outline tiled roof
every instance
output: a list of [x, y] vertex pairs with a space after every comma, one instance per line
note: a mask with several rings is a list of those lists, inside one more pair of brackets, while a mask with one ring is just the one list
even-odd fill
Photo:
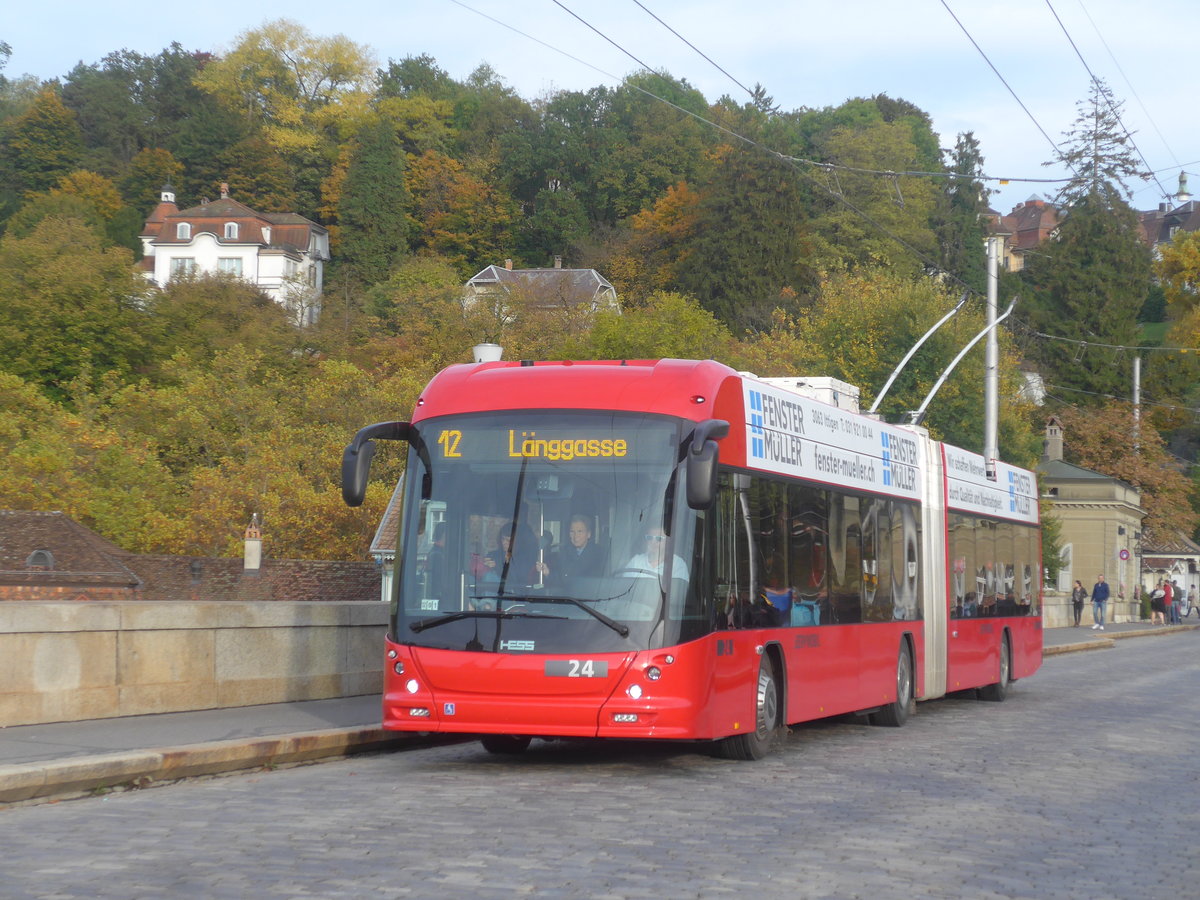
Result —
[[[141, 579], [119, 559], [125, 553], [120, 548], [79, 524], [61, 512], [0, 510], [0, 580], [9, 583], [35, 581], [39, 583], [69, 582], [73, 584], [111, 585], [133, 587], [141, 584]], [[53, 567], [47, 570], [30, 569], [27, 563], [31, 555], [38, 550], [48, 551], [53, 556]]]
[[[219, 243], [244, 244], [258, 244], [291, 252], [304, 252], [309, 249], [313, 233], [325, 234], [328, 229], [295, 213], [259, 213], [247, 206], [227, 196], [180, 211], [172, 203], [160, 203], [147, 221], [142, 233], [142, 237], [152, 237], [155, 244], [187, 244], [198, 234], [206, 233], [213, 235]], [[223, 236], [226, 222], [235, 222], [238, 226], [238, 238], [229, 240]], [[177, 238], [177, 224], [190, 223], [192, 236], [188, 238]], [[266, 229], [270, 229], [270, 241], [266, 239]]]
[[1192, 556], [1200, 555], [1200, 546], [1191, 540], [1183, 533], [1177, 532], [1160, 537], [1160, 542], [1154, 545], [1147, 543], [1143, 544], [1143, 554], [1148, 556], [1151, 554], [1163, 556], [1178, 555]]
[[615, 287], [594, 269], [541, 268], [529, 269], [509, 269], [502, 266], [490, 265], [467, 281], [468, 288], [485, 289], [492, 286], [520, 286], [527, 289], [536, 296], [572, 303], [591, 303], [596, 301], [601, 294], [610, 293], [615, 296]]

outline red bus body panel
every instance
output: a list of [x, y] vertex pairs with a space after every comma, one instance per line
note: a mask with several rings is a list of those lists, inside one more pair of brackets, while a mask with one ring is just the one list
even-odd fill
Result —
[[[927, 698], [925, 624], [921, 620], [720, 631], [689, 643], [663, 649], [589, 655], [587, 659], [608, 664], [606, 677], [547, 676], [546, 662], [569, 659], [561, 655], [448, 651], [386, 642], [383, 728], [397, 731], [527, 735], [547, 737], [712, 740], [754, 728], [756, 683], [762, 654], [768, 647], [779, 654], [784, 672], [786, 722], [791, 723], [876, 708], [896, 700], [896, 656], [906, 644], [912, 647], [916, 698]], [[662, 414], [695, 421], [716, 418], [731, 422], [730, 436], [720, 442], [721, 465], [747, 469], [746, 414], [741, 375], [714, 361], [660, 360], [612, 362], [498, 362], [452, 366], [437, 375], [421, 394], [412, 422], [437, 416], [520, 409], [620, 410]], [[1028, 677], [1042, 664], [1042, 621], [1040, 615], [947, 620], [946, 691], [984, 686], [998, 680], [1000, 640], [1006, 631], [1012, 641], [1012, 678]], [[925, 615], [948, 616], [949, 572], [930, 571], [924, 577], [941, 589], [927, 592]], [[812, 483], [841, 487], [836, 481], [811, 478]], [[646, 676], [652, 666], [662, 673], [657, 681]], [[628, 694], [634, 684], [642, 690], [637, 700]]]

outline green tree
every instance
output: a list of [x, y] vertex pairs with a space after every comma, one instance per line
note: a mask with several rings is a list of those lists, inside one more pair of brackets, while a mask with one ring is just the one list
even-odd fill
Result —
[[608, 311], [597, 312], [593, 326], [571, 358], [620, 359], [696, 358], [729, 359], [735, 342], [729, 331], [719, 319], [693, 299], [674, 292], [656, 292], [641, 305], [626, 309], [620, 314]]
[[886, 171], [896, 172], [911, 171], [921, 163], [920, 147], [913, 141], [911, 124], [906, 121], [882, 121], [855, 128], [837, 127], [823, 140], [826, 161], [863, 172], [840, 169], [824, 179], [826, 190], [819, 193], [818, 213], [811, 225], [816, 266], [829, 270], [868, 264], [891, 266], [911, 276], [923, 271], [926, 261], [938, 260], [937, 241], [932, 225], [938, 205], [938, 188], [932, 179], [914, 176], [875, 174]]
[[775, 307], [795, 308], [794, 299], [806, 290], [813, 277], [806, 264], [806, 236], [801, 222], [802, 205], [797, 173], [791, 167], [756, 148], [738, 148], [724, 147], [711, 180], [701, 188], [698, 222], [688, 247], [689, 265], [680, 270], [677, 287], [692, 296], [736, 333], [748, 327], [766, 327]]
[[985, 250], [987, 199], [990, 192], [977, 177], [982, 174], [984, 162], [979, 143], [971, 131], [958, 136], [949, 164], [950, 171], [959, 177], [947, 179], [940, 197], [937, 233], [941, 269], [960, 279], [981, 295], [987, 289], [986, 254]]
[[0, 306], [5, 310], [6, 326], [0, 330], [0, 369], [41, 387], [53, 396], [65, 397], [68, 384], [88, 369], [98, 375], [109, 372], [128, 379], [152, 359], [152, 336], [143, 307], [147, 288], [133, 268], [132, 254], [124, 248], [107, 247], [96, 232], [78, 219], [54, 217], [41, 219], [27, 236], [7, 235], [0, 239]]
[[62, 91], [63, 103], [74, 112], [79, 123], [86, 152], [85, 167], [108, 174], [122, 174], [136, 153], [146, 145], [152, 113], [148, 103], [153, 91], [154, 59], [129, 50], [111, 52], [95, 65], [78, 64], [67, 76]]
[[170, 151], [160, 148], [146, 148], [139, 151], [132, 159], [127, 173], [120, 183], [121, 192], [127, 203], [141, 213], [143, 219], [157, 206], [164, 186], [178, 184], [183, 173], [183, 168]]
[[18, 196], [25, 192], [49, 190], [61, 176], [77, 168], [83, 152], [82, 135], [74, 114], [64, 105], [54, 85], [43, 88], [28, 109], [0, 125], [0, 171], [7, 183], [6, 187]]
[[422, 95], [436, 101], [454, 101], [462, 92], [462, 86], [452, 79], [447, 72], [438, 66], [435, 59], [426, 53], [419, 56], [407, 56], [399, 62], [390, 59], [387, 70], [380, 70], [378, 74], [378, 96], [382, 98], [399, 97], [408, 98]]
[[[1137, 316], [1145, 300], [1150, 282], [1150, 254], [1143, 241], [1137, 214], [1116, 196], [1108, 204], [1100, 192], [1080, 198], [1071, 208], [1052, 239], [1042, 243], [1021, 274], [1025, 285], [1021, 305], [1029, 323], [1038, 331], [1091, 344], [1130, 346], [1137, 345]], [[1051, 384], [1094, 395], [1124, 395], [1130, 378], [1128, 366], [1115, 366], [1119, 352], [1100, 347], [1064, 353], [1061, 344], [1042, 344], [1045, 351], [1038, 361], [1044, 376]], [[1078, 394], [1086, 404], [1089, 394]]]
[[[773, 327], [743, 342], [735, 366], [767, 375], [819, 374], [833, 376], [860, 387], [862, 408], [870, 408], [895, 366], [921, 336], [954, 305], [957, 298], [950, 289], [929, 278], [905, 276], [891, 269], [863, 266], [852, 272], [829, 275], [822, 281], [812, 306], [796, 317], [777, 314]], [[965, 343], [983, 328], [984, 311], [977, 307], [965, 309], [933, 335], [899, 375], [879, 409], [886, 420], [899, 422], [907, 411], [918, 408], [943, 371]], [[965, 448], [981, 451], [983, 442], [983, 347], [978, 347], [963, 360], [932, 400], [925, 423], [934, 436]], [[1001, 333], [1001, 405], [999, 425], [1000, 448], [1003, 458], [1026, 467], [1036, 461], [1039, 442], [1030, 425], [1030, 406], [1018, 399], [1022, 380], [1014, 351]]]
[[360, 131], [350, 157], [337, 206], [341, 259], [340, 264], [354, 279], [369, 284], [383, 280], [408, 250], [413, 224], [409, 214], [410, 196], [405, 177], [406, 162], [394, 125], [386, 119], [377, 118]]
[[206, 274], [190, 278], [174, 278], [156, 299], [151, 308], [156, 333], [163, 335], [156, 345], [156, 351], [163, 360], [183, 351], [195, 364], [200, 364], [236, 347], [260, 355], [263, 367], [294, 370], [303, 337], [293, 323], [288, 311], [253, 285], [232, 276], [216, 274]]
[[1103, 205], [1112, 206], [1129, 198], [1132, 194], [1127, 182], [1132, 178], [1145, 179], [1147, 175], [1138, 164], [1132, 137], [1121, 122], [1120, 113], [1123, 103], [1117, 101], [1104, 79], [1095, 79], [1090, 86], [1089, 99], [1077, 102], [1078, 115], [1071, 129], [1066, 132], [1057, 158], [1053, 164], [1065, 165], [1073, 175], [1060, 190], [1056, 199], [1061, 205], [1072, 206], [1085, 199], [1098, 197]]

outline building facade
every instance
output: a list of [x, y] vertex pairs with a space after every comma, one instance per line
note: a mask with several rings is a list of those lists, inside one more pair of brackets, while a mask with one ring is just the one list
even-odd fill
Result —
[[1037, 468], [1044, 500], [1049, 501], [1050, 511], [1061, 523], [1061, 566], [1058, 583], [1049, 587], [1068, 593], [1076, 578], [1089, 589], [1103, 573], [1112, 593], [1108, 611], [1112, 621], [1139, 621], [1140, 609], [1134, 588], [1140, 583], [1142, 568], [1141, 555], [1142, 521], [1146, 514], [1139, 491], [1128, 483], [1064, 461], [1062, 423], [1052, 416], [1046, 427], [1046, 450]]
[[313, 324], [319, 316], [324, 264], [330, 259], [328, 229], [295, 213], [260, 213], [230, 198], [225, 184], [220, 199], [184, 210], [177, 209], [173, 188], [164, 186], [160, 202], [147, 220], [141, 234], [144, 257], [141, 265], [145, 276], [162, 288], [174, 278], [219, 273], [239, 278], [255, 286], [291, 312], [299, 325]]

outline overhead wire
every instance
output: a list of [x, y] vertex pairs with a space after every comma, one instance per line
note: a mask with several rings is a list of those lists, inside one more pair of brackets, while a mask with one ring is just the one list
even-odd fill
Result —
[[1180, 167], [1177, 156], [1169, 145], [1151, 114], [1142, 101], [1132, 83], [1126, 74], [1082, 0], [1078, 0], [1079, 5], [1117, 69], [1120, 73], [1131, 93], [1137, 101], [1147, 119], [1157, 134], [1170, 155], [1176, 162], [1176, 167]]
[[946, 0], [940, 0], [943, 6], [997, 77], [1009, 92], [1030, 120], [1055, 151], [1055, 153], [1061, 155], [1058, 144], [1051, 138], [1005, 78], [999, 71], [949, 5]]
[[1122, 119], [1118, 110], [1104, 84], [1093, 72], [1050, 0], [1045, 0], [1045, 2], [1072, 48], [1092, 80], [1097, 89], [1104, 98], [1111, 112], [1116, 119], [1128, 141], [1133, 147], [1148, 172], [1158, 185], [1163, 196], [1170, 196], [1157, 178], [1151, 171], [1151, 167]]
[[[947, 271], [937, 262], [852, 203], [842, 193], [832, 190], [801, 168], [800, 164], [816, 165], [811, 162], [788, 156], [695, 112], [686, 109], [636, 83], [612, 74], [590, 63], [523, 32], [511, 25], [475, 9], [461, 0], [449, 0], [461, 7], [600, 73], [668, 106], [683, 114], [717, 130], [746, 145], [757, 149], [786, 163], [814, 185], [919, 259], [927, 269], [940, 272], [977, 298], [979, 294], [956, 274]], [[651, 73], [661, 75], [615, 41], [601, 32], [558, 0], [553, 0], [557, 5]]]
[[[799, 167], [807, 166], [835, 172], [840, 171], [887, 176], [940, 176], [944, 173], [912, 172], [863, 169], [809, 160], [784, 154], [662, 97], [643, 87], [530, 35], [502, 21], [473, 8], [461, 0], [450, 0], [455, 4], [536, 43], [621, 83], [741, 142], [785, 162], [815, 186], [920, 260], [928, 270], [940, 272], [979, 299], [979, 294], [954, 273], [945, 271], [942, 266], [851, 202], [842, 191], [830, 188]], [[1121, 351], [1200, 352], [1197, 348], [1135, 347], [1097, 343], [1046, 334], [1023, 323], [1021, 329], [1031, 338], [1066, 342], [1085, 347], [1099, 347]], [[651, 73], [661, 75], [615, 41], [568, 8], [559, 0], [553, 0], [561, 8]], [[1056, 182], [1070, 179], [1005, 179], [1027, 181]], [[953, 18], [955, 13], [942, 1]], [[973, 180], [982, 180], [988, 176], [976, 176]], [[963, 27], [969, 39], [975, 43]], [[970, 177], [955, 173], [959, 177]]]
[[753, 99], [757, 99], [755, 92], [748, 88], [706, 54], [685, 38], [647, 7], [639, 0], [633, 0], [634, 3], [674, 35], [742, 89]]

